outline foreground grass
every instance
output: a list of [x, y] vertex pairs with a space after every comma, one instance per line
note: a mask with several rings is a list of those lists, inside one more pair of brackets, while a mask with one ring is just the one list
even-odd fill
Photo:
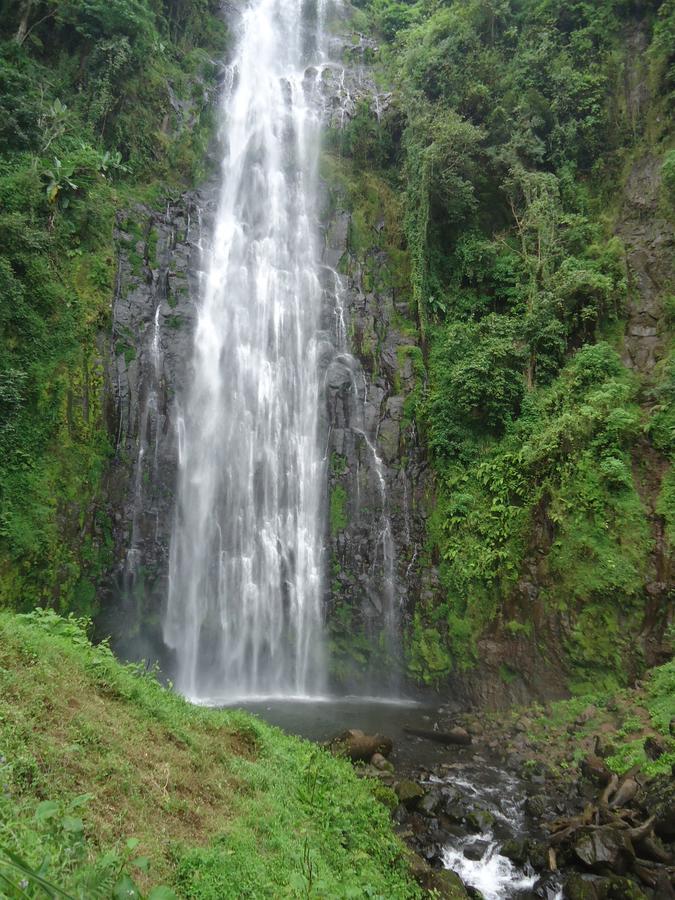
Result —
[[[0, 612], [0, 897], [49, 897], [48, 889], [37, 885], [40, 876], [74, 897], [230, 898], [237, 897], [414, 898], [420, 891], [409, 878], [403, 847], [392, 834], [386, 809], [375, 800], [366, 784], [356, 779], [349, 765], [244, 713], [194, 708], [137, 667], [119, 665], [107, 647], [91, 647], [82, 622], [61, 619], [51, 612], [37, 612], [25, 617]], [[35, 876], [25, 875], [18, 860]]]

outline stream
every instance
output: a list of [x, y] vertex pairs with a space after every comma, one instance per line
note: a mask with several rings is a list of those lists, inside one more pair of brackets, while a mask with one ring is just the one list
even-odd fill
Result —
[[[317, 742], [326, 741], [348, 728], [358, 728], [367, 733], [381, 733], [391, 738], [394, 746], [390, 758], [398, 778], [409, 778], [420, 784], [438, 803], [438, 818], [428, 818], [429, 844], [427, 855], [459, 875], [465, 884], [479, 892], [485, 900], [540, 897], [544, 900], [561, 900], [562, 892], [556, 880], [541, 879], [528, 865], [521, 869], [499, 851], [506, 841], [542, 838], [526, 807], [528, 798], [537, 792], [539, 786], [505, 770], [498, 760], [490, 759], [470, 748], [448, 746], [406, 733], [405, 727], [433, 730], [439, 718], [453, 711], [445, 705], [441, 708], [416, 701], [348, 696], [298, 699], [258, 698], [237, 705], [289, 733]], [[394, 814], [403, 837], [408, 826]], [[441, 837], [440, 859], [436, 851]]]

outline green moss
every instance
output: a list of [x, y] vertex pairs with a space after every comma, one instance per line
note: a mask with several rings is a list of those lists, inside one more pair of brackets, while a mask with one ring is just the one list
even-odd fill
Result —
[[330, 496], [330, 512], [329, 510], [331, 532], [333, 536], [344, 530], [347, 526], [348, 522], [347, 513], [347, 493], [345, 489], [342, 485], [337, 484], [333, 486]]
[[454, 661], [448, 649], [442, 630], [429, 624], [425, 619], [419, 607], [415, 612], [411, 628], [407, 636], [406, 646], [407, 666], [412, 676], [429, 685], [437, 684], [452, 671]]

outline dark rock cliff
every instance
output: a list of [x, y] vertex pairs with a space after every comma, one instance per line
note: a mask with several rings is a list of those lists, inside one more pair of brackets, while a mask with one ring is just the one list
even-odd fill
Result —
[[210, 191], [187, 193], [161, 211], [142, 206], [133, 207], [117, 222], [118, 269], [112, 321], [112, 337], [106, 367], [108, 427], [114, 441], [115, 453], [106, 484], [113, 525], [115, 563], [107, 588], [100, 630], [112, 634], [120, 652], [131, 657], [163, 658], [159, 620], [166, 589], [175, 479], [180, 440], [180, 420], [176, 398], [185, 379], [189, 363], [200, 278], [202, 219], [208, 212]]

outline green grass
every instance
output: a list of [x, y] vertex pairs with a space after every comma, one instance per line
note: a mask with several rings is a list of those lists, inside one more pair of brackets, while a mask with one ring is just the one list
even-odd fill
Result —
[[[413, 898], [421, 895], [408, 873], [404, 849], [391, 830], [388, 811], [374, 797], [367, 783], [357, 779], [349, 765], [308, 742], [291, 737], [245, 713], [196, 708], [165, 688], [139, 666], [120, 666], [106, 646], [91, 647], [82, 622], [42, 611], [23, 616], [0, 612], [0, 846], [74, 897], [111, 896], [110, 886], [132, 878], [136, 897], [162, 883], [182, 898], [260, 897], [358, 897]], [[0, 878], [7, 897], [40, 896], [30, 879], [23, 895], [17, 887], [22, 874], [0, 856]]]

